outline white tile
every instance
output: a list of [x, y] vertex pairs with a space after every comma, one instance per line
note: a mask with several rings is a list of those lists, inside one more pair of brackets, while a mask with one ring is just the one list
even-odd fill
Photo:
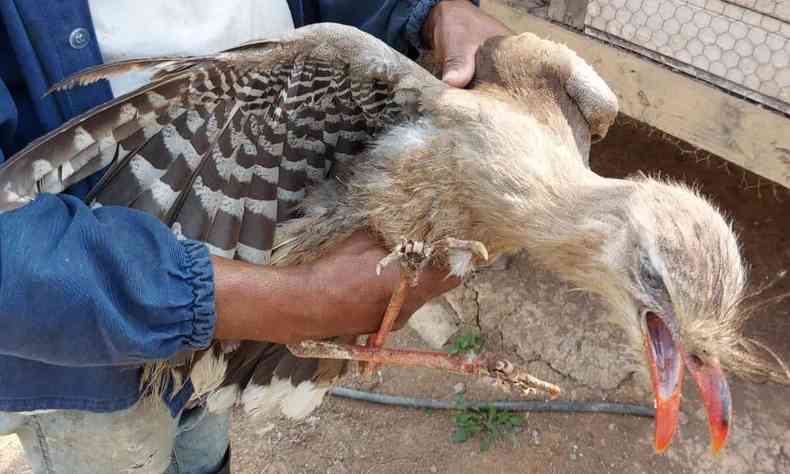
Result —
[[724, 3], [718, 0], [709, 0], [706, 4], [706, 9], [713, 13], [719, 14], [723, 13], [725, 5]]
[[757, 68], [756, 75], [763, 81], [767, 81], [771, 80], [774, 76], [776, 71], [774, 67], [770, 64], [762, 64]]
[[724, 33], [717, 37], [717, 43], [724, 51], [729, 50], [733, 48], [735, 43], [735, 39], [733, 37], [728, 31]]
[[692, 63], [695, 67], [705, 70], [709, 67], [710, 63], [708, 59], [701, 55], [693, 58]]
[[766, 43], [772, 51], [777, 51], [785, 49], [787, 41], [786, 39], [778, 35], [773, 34], [769, 34]]
[[737, 39], [745, 38], [748, 32], [748, 27], [744, 23], [738, 22], [732, 22], [729, 29], [733, 36]]
[[744, 80], [744, 84], [748, 87], [754, 90], [759, 90], [761, 81], [760, 81], [758, 77], [754, 75], [747, 75]]
[[714, 44], [715, 45], [709, 45], [704, 48], [704, 54], [706, 58], [712, 62], [717, 61], [721, 58], [722, 54], [722, 50], [718, 46]]
[[717, 36], [713, 29], [709, 27], [701, 29], [698, 36], [700, 40], [707, 44], [713, 44], [716, 42]]
[[699, 10], [694, 15], [694, 23], [699, 27], [703, 27], [708, 26], [711, 22], [711, 16], [707, 11]]
[[753, 46], [748, 40], [744, 39], [736, 40], [735, 50], [740, 57], [746, 57], [751, 55], [753, 51]]
[[774, 67], [778, 69], [782, 69], [787, 68], [790, 64], [790, 52], [784, 50], [780, 50], [774, 52], [771, 58], [771, 63]]
[[728, 50], [730, 51], [725, 51], [722, 57], [722, 61], [729, 70], [737, 67], [740, 58], [737, 53], [733, 50]]
[[718, 34], [728, 31], [731, 25], [731, 21], [724, 17], [718, 16], [713, 18], [711, 24], [711, 28]]
[[766, 34], [765, 30], [758, 28], [751, 28], [748, 34], [749, 39], [755, 46], [764, 43], [766, 39]]
[[693, 11], [690, 6], [685, 5], [681, 5], [676, 10], [674, 18], [682, 24], [691, 21], [693, 17]]
[[739, 66], [741, 71], [746, 75], [752, 74], [756, 72], [758, 65], [757, 61], [756, 61], [751, 57], [742, 57]]
[[712, 63], [709, 68], [709, 70], [711, 73], [716, 75], [722, 77], [726, 74], [726, 68], [723, 63], [717, 61], [717, 62]]
[[663, 30], [670, 35], [676, 35], [680, 30], [680, 24], [676, 18], [670, 18], [664, 22]]
[[651, 15], [655, 14], [658, 12], [661, 1], [659, 0], [645, 0], [642, 6], [642, 9], [646, 14]]
[[726, 78], [732, 81], [737, 83], [741, 83], [743, 79], [744, 75], [743, 74], [739, 69], [735, 68], [730, 68], [727, 72]]
[[770, 32], [775, 32], [779, 31], [782, 27], [780, 21], [774, 18], [767, 16], [762, 17], [761, 25], [764, 29]]
[[726, 4], [724, 9], [724, 15], [733, 19], [739, 20], [742, 18], [744, 10], [740, 7], [736, 5]]
[[760, 44], [755, 47], [754, 52], [754, 58], [761, 64], [770, 64], [771, 52], [767, 45], [763, 44]]
[[759, 26], [764, 15], [754, 11], [748, 10], [743, 13], [743, 21], [748, 24], [755, 26]]

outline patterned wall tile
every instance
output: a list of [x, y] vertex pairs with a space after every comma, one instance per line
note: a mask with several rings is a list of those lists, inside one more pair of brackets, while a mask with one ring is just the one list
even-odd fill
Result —
[[591, 0], [587, 8], [586, 32], [680, 68], [692, 74], [790, 113], [790, 12], [790, 0]]

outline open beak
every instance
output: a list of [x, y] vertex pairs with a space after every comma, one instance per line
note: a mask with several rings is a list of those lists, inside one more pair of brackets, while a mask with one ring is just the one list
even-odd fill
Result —
[[655, 451], [660, 453], [666, 450], [672, 439], [677, 426], [682, 385], [683, 371], [682, 357], [673, 340], [670, 330], [658, 316], [652, 313], [647, 313], [647, 327], [646, 348], [649, 360], [655, 403], [656, 414], [655, 419]]
[[716, 455], [725, 444], [732, 419], [730, 391], [724, 374], [716, 360], [705, 362], [693, 355], [688, 356], [674, 340], [671, 331], [660, 317], [653, 313], [648, 313], [646, 317], [647, 330], [646, 345], [655, 400], [655, 451], [660, 453], [666, 450], [670, 443], [677, 427], [682, 386], [684, 362], [698, 386], [708, 417], [712, 451]]
[[732, 417], [732, 407], [729, 387], [726, 379], [717, 361], [713, 360], [705, 363], [695, 356], [686, 356], [686, 364], [699, 389], [707, 413], [711, 440], [711, 451], [717, 455], [726, 442]]

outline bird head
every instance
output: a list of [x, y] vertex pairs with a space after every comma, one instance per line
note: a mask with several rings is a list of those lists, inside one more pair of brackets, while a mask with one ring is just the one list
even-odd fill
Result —
[[598, 292], [620, 309], [639, 349], [644, 351], [655, 399], [655, 450], [662, 453], [670, 444], [677, 425], [684, 373], [688, 372], [696, 383], [708, 417], [712, 450], [715, 454], [725, 445], [732, 419], [731, 397], [725, 371], [739, 375], [770, 374], [769, 366], [756, 355], [756, 345], [741, 334], [748, 312], [743, 304], [747, 280], [747, 272], [733, 228], [715, 207], [693, 190], [683, 186], [642, 177], [630, 182], [633, 186], [622, 209], [620, 228], [601, 250], [599, 258], [607, 259], [596, 267], [607, 269], [609, 275], [601, 275]]

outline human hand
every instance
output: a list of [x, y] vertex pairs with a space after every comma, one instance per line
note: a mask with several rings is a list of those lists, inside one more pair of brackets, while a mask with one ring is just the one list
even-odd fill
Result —
[[[324, 337], [373, 333], [377, 331], [394, 289], [398, 286], [400, 275], [399, 263], [394, 262], [386, 267], [379, 276], [375, 274], [376, 264], [388, 254], [364, 230], [354, 234], [322, 257], [309, 265], [307, 285], [320, 300], [313, 307], [318, 310], [315, 316], [315, 325]], [[460, 279], [447, 276], [447, 270], [427, 265], [420, 274], [417, 287], [408, 287], [407, 297], [395, 325], [396, 329], [402, 327], [413, 313], [428, 301], [455, 287], [460, 283]]]
[[424, 41], [434, 49], [442, 66], [442, 80], [452, 86], [461, 88], [466, 87], [473, 77], [475, 68], [475, 55], [478, 49], [487, 39], [495, 36], [512, 35], [514, 32], [497, 19], [483, 12], [468, 0], [443, 0], [433, 7], [423, 26], [422, 32]]
[[[345, 335], [371, 334], [378, 330], [391, 295], [399, 281], [399, 266], [396, 262], [387, 266], [380, 276], [376, 275], [376, 265], [387, 253], [365, 232], [358, 232], [312, 263], [285, 267], [260, 266], [213, 256], [216, 317], [214, 333], [216, 339], [241, 339], [285, 343], [293, 343], [308, 339], [321, 339]], [[445, 278], [447, 271], [428, 266], [421, 273], [418, 286], [408, 288], [408, 295], [395, 328], [401, 327], [418, 308], [431, 299], [458, 285], [461, 281], [456, 278]]]

